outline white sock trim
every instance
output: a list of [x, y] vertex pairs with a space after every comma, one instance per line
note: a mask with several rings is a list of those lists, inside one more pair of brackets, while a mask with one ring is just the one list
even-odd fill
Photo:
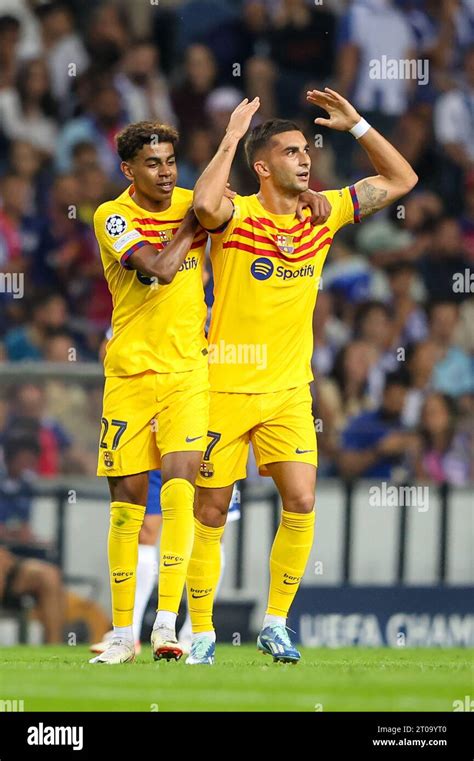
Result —
[[214, 643], [216, 640], [216, 635], [215, 631], [207, 631], [209, 632], [205, 632], [193, 633], [192, 638], [192, 642], [193, 642], [201, 637], [205, 637], [203, 636], [210, 638]]
[[133, 644], [134, 640], [133, 635], [133, 631], [132, 626], [120, 627], [114, 626], [113, 628], [114, 632], [114, 636], [119, 637], [128, 641]]
[[153, 629], [155, 629], [161, 626], [165, 626], [174, 630], [175, 629], [177, 614], [173, 612], [164, 610], [157, 611], [157, 613]]
[[268, 614], [264, 616], [263, 624], [262, 628], [272, 625], [281, 625], [286, 626], [286, 618]]

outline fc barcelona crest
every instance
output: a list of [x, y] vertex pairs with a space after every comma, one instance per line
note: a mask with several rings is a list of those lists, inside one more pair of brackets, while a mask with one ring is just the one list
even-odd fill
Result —
[[166, 246], [172, 239], [172, 230], [160, 230], [158, 233], [160, 244], [161, 242], [163, 246]]
[[293, 236], [286, 234], [276, 234], [276, 243], [280, 251], [285, 254], [293, 254], [295, 249], [293, 240]]
[[107, 468], [111, 468], [114, 466], [114, 462], [113, 453], [108, 450], [103, 453], [104, 466]]
[[212, 463], [208, 461], [202, 461], [200, 468], [200, 475], [204, 478], [212, 478], [214, 474], [214, 467]]

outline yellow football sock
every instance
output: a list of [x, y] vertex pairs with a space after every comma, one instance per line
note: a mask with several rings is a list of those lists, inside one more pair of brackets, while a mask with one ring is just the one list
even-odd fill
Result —
[[114, 627], [126, 627], [132, 625], [136, 583], [136, 570], [138, 559], [138, 539], [145, 512], [145, 506], [116, 501], [111, 503], [110, 510], [110, 522], [108, 540], [108, 552], [113, 618]]
[[280, 524], [272, 548], [270, 558], [270, 585], [267, 614], [286, 618], [289, 610], [297, 591], [306, 567], [314, 536], [315, 511], [307, 514], [290, 512], [283, 510]]
[[164, 610], [177, 613], [184, 589], [186, 575], [194, 539], [194, 518], [193, 514], [194, 488], [189, 481], [179, 478], [174, 478], [164, 483], [161, 490], [161, 504], [163, 519], [163, 525], [161, 539], [158, 610]]
[[225, 526], [217, 528], [206, 526], [195, 519], [195, 538], [186, 581], [187, 588], [188, 608], [191, 619], [193, 633], [214, 631], [212, 616], [214, 599], [220, 576], [221, 557], [220, 544]]

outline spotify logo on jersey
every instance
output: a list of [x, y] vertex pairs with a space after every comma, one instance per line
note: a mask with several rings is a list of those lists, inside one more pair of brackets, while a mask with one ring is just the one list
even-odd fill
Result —
[[260, 280], [265, 280], [271, 277], [274, 270], [274, 266], [271, 260], [267, 258], [262, 257], [255, 260], [252, 264], [250, 269], [251, 273], [255, 279]]

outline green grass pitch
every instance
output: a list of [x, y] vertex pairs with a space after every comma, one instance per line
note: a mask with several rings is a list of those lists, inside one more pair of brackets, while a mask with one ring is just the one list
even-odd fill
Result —
[[0, 700], [23, 700], [25, 711], [301, 711], [453, 711], [453, 702], [473, 693], [472, 670], [473, 651], [461, 649], [302, 649], [302, 661], [296, 665], [273, 663], [271, 658], [260, 653], [251, 645], [238, 646], [218, 645], [214, 667], [187, 667], [183, 659], [179, 662], [153, 662], [146, 646], [135, 663], [112, 667], [88, 664], [89, 652], [85, 646], [30, 646], [0, 648]]

